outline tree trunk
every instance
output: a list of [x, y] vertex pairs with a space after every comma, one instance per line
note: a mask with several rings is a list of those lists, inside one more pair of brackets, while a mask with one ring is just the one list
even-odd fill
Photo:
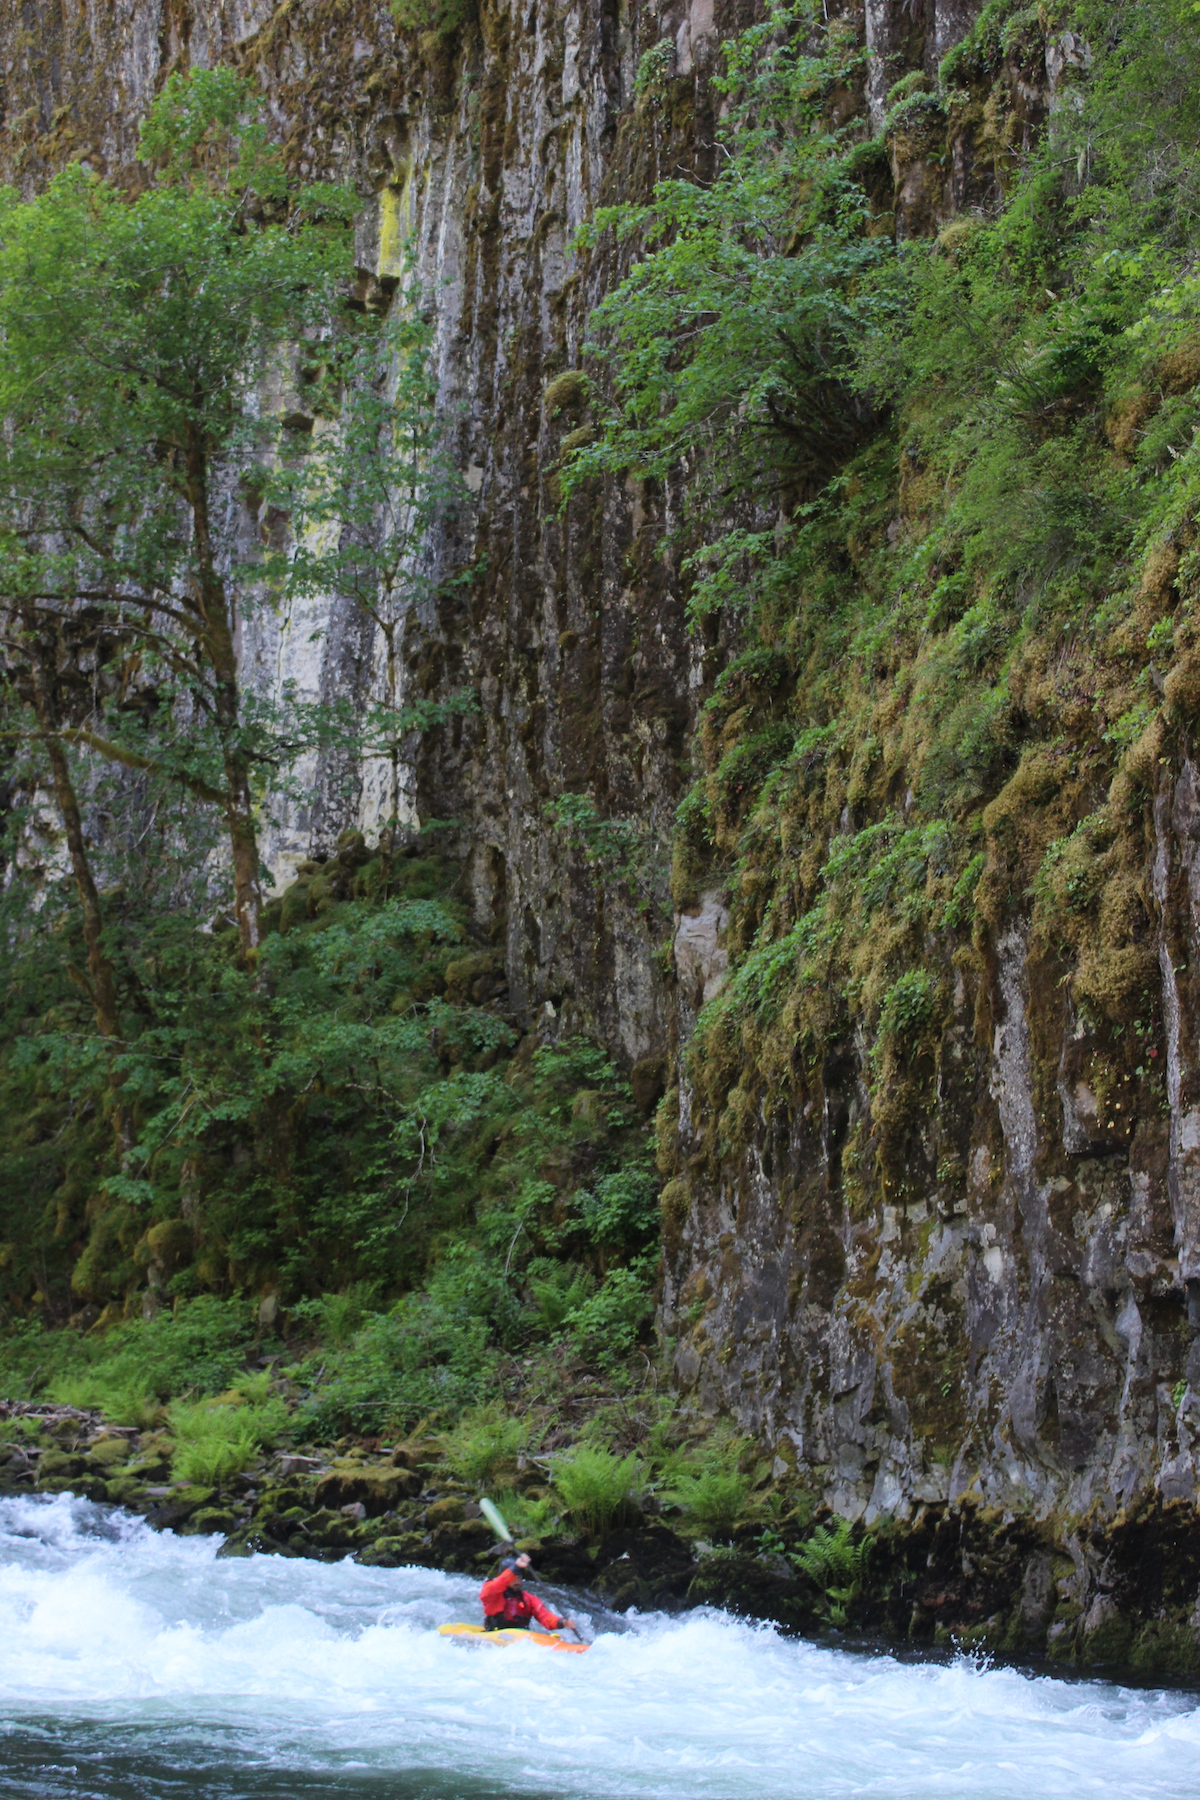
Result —
[[399, 741], [395, 734], [394, 719], [396, 711], [397, 674], [395, 640], [396, 622], [390, 615], [390, 594], [388, 594], [389, 617], [379, 619], [385, 640], [385, 669], [386, 703], [393, 720], [389, 749], [389, 778], [390, 782], [388, 827], [394, 839], [398, 827], [399, 799]]
[[[55, 697], [40, 644], [32, 632], [29, 636], [30, 671], [33, 702], [53, 781], [57, 808], [63, 825], [82, 914], [83, 933], [87, 955], [87, 988], [94, 1010], [98, 1033], [106, 1042], [113, 1057], [122, 1043], [115, 972], [104, 942], [103, 913], [86, 846], [79, 803], [72, 779], [68, 757], [59, 730]], [[108, 1075], [113, 1108], [113, 1126], [117, 1155], [123, 1157], [132, 1147], [134, 1134], [131, 1111], [122, 1098], [120, 1076], [114, 1062]]]
[[104, 945], [102, 909], [85, 844], [81, 813], [65, 749], [60, 736], [54, 698], [40, 646], [34, 642], [31, 646], [31, 669], [34, 704], [54, 784], [56, 802], [64, 829], [82, 913], [90, 989], [100, 1036], [114, 1042], [120, 1041], [120, 1027], [114, 970]]
[[209, 521], [207, 452], [199, 430], [190, 429], [187, 448], [187, 493], [195, 533], [198, 573], [196, 607], [201, 621], [204, 647], [213, 675], [216, 725], [221, 746], [225, 787], [224, 809], [231, 848], [237, 926], [243, 957], [252, 961], [260, 941], [260, 916], [262, 901], [250, 761], [239, 740], [239, 679], [233, 629], [225, 588], [216, 566]]

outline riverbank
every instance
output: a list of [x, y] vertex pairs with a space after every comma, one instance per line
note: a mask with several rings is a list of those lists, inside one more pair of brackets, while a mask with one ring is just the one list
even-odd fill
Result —
[[[927, 1506], [910, 1520], [888, 1522], [865, 1534], [813, 1513], [803, 1496], [772, 1486], [728, 1530], [705, 1538], [650, 1491], [629, 1502], [597, 1529], [566, 1529], [554, 1509], [554, 1456], [517, 1455], [492, 1469], [488, 1489], [511, 1495], [517, 1518], [542, 1520], [517, 1538], [543, 1581], [584, 1590], [615, 1611], [676, 1613], [708, 1605], [809, 1637], [860, 1630], [891, 1641], [950, 1646], [1015, 1657], [1042, 1655], [1090, 1669], [1184, 1676], [1200, 1673], [1200, 1517], [1193, 1505], [1155, 1501], [1106, 1521], [1040, 1522], [997, 1514], [977, 1505]], [[172, 1479], [172, 1441], [165, 1430], [115, 1426], [87, 1409], [14, 1401], [0, 1404], [0, 1494], [50, 1496], [69, 1493], [141, 1514], [151, 1526], [183, 1535], [223, 1536], [222, 1559], [262, 1554], [332, 1563], [348, 1558], [367, 1568], [423, 1567], [484, 1579], [502, 1550], [478, 1508], [479, 1488], [454, 1473], [444, 1439], [431, 1436], [396, 1442], [343, 1438], [333, 1446], [265, 1454], [234, 1475], [212, 1483]]]

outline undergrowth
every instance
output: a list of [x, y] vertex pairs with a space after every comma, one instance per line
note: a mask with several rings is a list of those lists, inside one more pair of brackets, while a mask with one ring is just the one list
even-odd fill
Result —
[[13, 956], [0, 1054], [0, 1108], [7, 1123], [0, 1164], [32, 1202], [10, 1213], [0, 1272], [9, 1328], [0, 1340], [0, 1390], [11, 1399], [46, 1395], [103, 1408], [114, 1421], [145, 1425], [163, 1402], [220, 1395], [250, 1362], [273, 1358], [288, 1371], [294, 1435], [324, 1442], [348, 1431], [408, 1430], [423, 1420], [443, 1425], [501, 1395], [506, 1362], [532, 1345], [619, 1371], [648, 1335], [657, 1262], [657, 1177], [630, 1090], [604, 1052], [582, 1039], [540, 1043], [510, 1020], [495, 957], [468, 939], [453, 866], [434, 856], [395, 858], [350, 834], [336, 860], [301, 868], [298, 882], [270, 907], [256, 976], [239, 967], [229, 935], [201, 935], [185, 911], [174, 919], [131, 911], [121, 929], [130, 1005], [123, 1092], [139, 1094], [134, 1148], [117, 1157], [107, 1125], [108, 1073], [94, 1062], [63, 952], [72, 914], [25, 922], [24, 959]]

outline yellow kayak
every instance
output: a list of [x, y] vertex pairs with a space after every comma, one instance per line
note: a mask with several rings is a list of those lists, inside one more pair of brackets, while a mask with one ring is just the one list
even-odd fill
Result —
[[569, 1643], [552, 1633], [521, 1628], [503, 1628], [487, 1632], [482, 1625], [467, 1623], [448, 1623], [437, 1628], [440, 1636], [475, 1638], [496, 1645], [504, 1645], [519, 1641], [532, 1642], [551, 1650], [579, 1653], [590, 1647], [585, 1643]]

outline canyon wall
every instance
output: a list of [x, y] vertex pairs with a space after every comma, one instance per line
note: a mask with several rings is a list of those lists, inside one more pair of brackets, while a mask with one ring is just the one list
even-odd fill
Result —
[[[657, 176], [710, 167], [718, 101], [709, 82], [720, 41], [752, 15], [738, 0], [628, 4], [626, 0], [483, 0], [477, 23], [449, 36], [405, 34], [370, 0], [162, 0], [70, 8], [56, 0], [25, 0], [0, 23], [6, 177], [31, 189], [71, 155], [109, 172], [131, 166], [137, 120], [167, 69], [226, 57], [256, 76], [295, 169], [353, 180], [362, 196], [359, 285], [366, 302], [385, 304], [413, 244], [424, 304], [434, 314], [442, 404], [473, 504], [429, 551], [432, 571], [477, 564], [472, 581], [407, 622], [407, 693], [476, 689], [480, 711], [427, 740], [406, 774], [410, 820], [450, 819], [480, 933], [502, 961], [511, 1007], [544, 1032], [593, 1031], [633, 1068], [647, 1109], [662, 1090], [665, 1270], [662, 1318], [680, 1388], [762, 1440], [784, 1476], [852, 1519], [920, 1521], [948, 1507], [1096, 1524], [1098, 1549], [1077, 1534], [1025, 1610], [1034, 1628], [1082, 1642], [1113, 1615], [1103, 1536], [1144, 1503], [1194, 1502], [1200, 1471], [1200, 1349], [1200, 780], [1185, 733], [1160, 738], [1123, 877], [1142, 911], [1122, 950], [1154, 973], [1154, 1007], [1117, 1032], [1074, 1010], [1061, 961], [1034, 930], [1023, 877], [976, 930], [929, 941], [928, 960], [951, 999], [915, 1083], [902, 1146], [848, 1184], [848, 1151], [884, 1141], [866, 1032], [851, 1032], [827, 1054], [819, 1078], [774, 1088], [728, 1078], [746, 1113], [731, 1150], [683, 1058], [699, 1010], [726, 978], [729, 892], [719, 866], [671, 914], [667, 876], [675, 806], [693, 777], [701, 709], [732, 647], [720, 632], [689, 634], [678, 572], [657, 548], [676, 496], [633, 482], [592, 487], [559, 513], [556, 474], [564, 439], [585, 423], [578, 369], [589, 309], [614, 280], [611, 254], [577, 255], [572, 234], [599, 202], [644, 194]], [[892, 225], [899, 236], [930, 236], [962, 210], [995, 204], [1001, 163], [1043, 128], [1084, 48], [1066, 32], [1008, 68], [1004, 117], [985, 110], [933, 151], [910, 122], [889, 132]], [[363, 693], [376, 651], [358, 618], [328, 612], [248, 623], [244, 653], [264, 685], [292, 676], [310, 693]], [[980, 11], [969, 1], [870, 0], [855, 23], [868, 50], [861, 109], [881, 129], [889, 90], [904, 72], [933, 71]], [[376, 826], [382, 803], [366, 775], [348, 812], [326, 771], [313, 769], [310, 804], [285, 819], [271, 850], [280, 876], [351, 823]], [[639, 880], [610, 879], [549, 810], [562, 793], [587, 795], [603, 819], [639, 822]], [[673, 76], [664, 93], [636, 96], [638, 59], [661, 38], [673, 43]], [[1014, 811], [993, 796], [986, 851], [998, 882]], [[1050, 813], [1061, 797], [1051, 785], [1028, 803]]]

